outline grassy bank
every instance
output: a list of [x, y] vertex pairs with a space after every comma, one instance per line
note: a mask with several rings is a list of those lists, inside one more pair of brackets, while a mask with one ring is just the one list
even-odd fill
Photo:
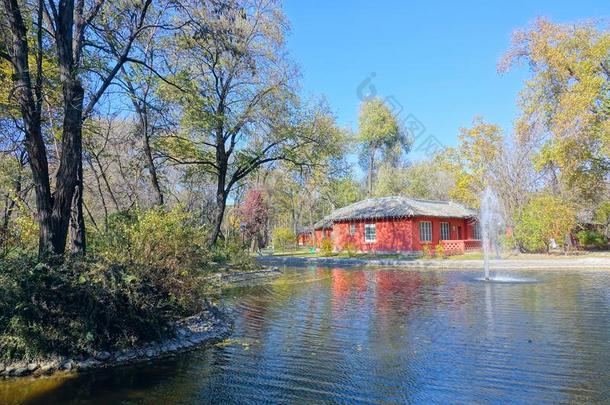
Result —
[[[360, 253], [334, 252], [330, 254], [324, 254], [320, 252], [312, 252], [308, 249], [296, 249], [287, 251], [275, 252], [271, 255], [278, 257], [313, 258], [321, 258], [325, 257], [332, 258], [347, 258], [370, 259], [426, 259], [421, 257], [415, 257], [411, 255], [399, 254], [369, 253]], [[500, 259], [521, 260], [567, 259], [574, 258], [610, 258], [610, 252], [606, 251], [578, 251], [567, 254], [557, 251], [550, 254], [536, 253], [528, 253], [510, 252], [501, 254]], [[447, 256], [442, 260], [483, 260], [483, 256], [482, 252], [478, 251], [457, 255]], [[433, 257], [429, 259], [437, 259]]]
[[86, 257], [58, 259], [55, 264], [39, 263], [34, 252], [17, 247], [0, 259], [0, 362], [26, 361], [56, 356], [87, 357], [101, 351], [113, 351], [141, 346], [143, 343], [162, 340], [175, 334], [175, 321], [202, 312], [202, 300], [215, 292], [210, 280], [211, 274], [259, 267], [240, 244], [224, 241], [211, 249], [207, 243], [207, 230], [181, 208], [170, 210], [156, 210], [122, 213], [113, 216], [103, 231], [91, 232], [90, 247]]

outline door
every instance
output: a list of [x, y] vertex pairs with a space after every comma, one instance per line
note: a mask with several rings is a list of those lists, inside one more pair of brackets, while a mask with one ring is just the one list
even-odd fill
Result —
[[457, 228], [457, 238], [458, 240], [462, 240], [463, 239], [462, 236], [462, 228], [463, 227], [459, 226]]

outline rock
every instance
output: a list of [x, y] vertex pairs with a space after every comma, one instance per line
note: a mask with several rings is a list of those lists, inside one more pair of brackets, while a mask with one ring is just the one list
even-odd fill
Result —
[[6, 367], [4, 363], [0, 363], [0, 372], [4, 371]]
[[99, 361], [106, 361], [110, 359], [111, 358], [111, 354], [107, 351], [104, 351], [100, 352], [95, 355], [95, 359]]
[[62, 364], [60, 368], [67, 371], [71, 371], [73, 367], [73, 364], [71, 360], [68, 360]]
[[79, 370], [85, 370], [93, 368], [100, 364], [100, 362], [92, 358], [79, 362], [78, 366]]
[[145, 353], [146, 357], [150, 358], [154, 357], [154, 350], [152, 349], [147, 349]]
[[42, 374], [51, 374], [55, 369], [55, 367], [54, 366], [50, 364], [46, 364], [46, 365], [41, 366], [39, 370], [38, 371]]
[[24, 376], [30, 373], [30, 372], [27, 367], [20, 367], [16, 369], [15, 369], [12, 374], [13, 376], [18, 377]]
[[30, 363], [27, 365], [27, 369], [31, 372], [34, 371], [39, 368], [39, 365], [36, 363]]

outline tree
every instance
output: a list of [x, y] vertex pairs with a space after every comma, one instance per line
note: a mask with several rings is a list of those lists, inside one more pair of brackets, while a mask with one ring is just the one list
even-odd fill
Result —
[[565, 246], [565, 241], [569, 233], [574, 227], [576, 223], [576, 217], [575, 210], [564, 200], [558, 197], [547, 194], [541, 194], [532, 198], [524, 208], [515, 228], [515, 237], [521, 246], [528, 251], [543, 251], [549, 252], [551, 245], [551, 239]]
[[447, 148], [437, 159], [443, 169], [448, 172], [452, 173], [456, 176], [454, 185], [449, 191], [449, 196], [453, 199], [460, 201], [472, 207], [478, 207], [481, 194], [488, 184], [490, 169], [502, 151], [504, 138], [502, 130], [499, 126], [487, 123], [482, 117], [474, 117], [472, 128], [460, 128], [459, 142], [457, 148]]
[[[72, 222], [71, 237], [74, 252], [83, 253], [85, 248], [85, 231], [82, 210], [83, 177], [82, 172], [82, 130], [83, 120], [92, 113], [93, 109], [113, 81], [117, 73], [128, 60], [133, 42], [146, 28], [145, 17], [152, 0], [122, 3], [119, 7], [103, 0], [87, 3], [83, 0], [49, 1], [40, 0], [32, 9], [24, 7], [16, 0], [3, 0], [1, 9], [4, 23], [0, 27], [0, 56], [12, 64], [16, 100], [21, 112], [24, 129], [26, 149], [35, 187], [37, 214], [40, 229], [39, 242], [39, 256], [44, 257], [64, 254], [69, 223]], [[45, 44], [50, 41], [53, 45], [62, 91], [63, 111], [61, 129], [61, 144], [58, 150], [59, 162], [52, 191], [47, 151], [42, 126], [42, 111], [44, 86], [43, 55]], [[88, 81], [93, 84], [87, 95], [80, 76], [90, 71], [95, 79]], [[92, 54], [97, 63], [85, 63]], [[35, 36], [30, 36], [29, 27], [35, 30]], [[31, 37], [35, 38], [32, 48], [29, 41]], [[87, 47], [93, 51], [86, 52]]]
[[165, 96], [174, 102], [181, 128], [164, 140], [164, 152], [170, 161], [177, 164], [194, 166], [212, 177], [216, 184], [215, 197], [216, 203], [209, 244], [215, 244], [220, 235], [228, 196], [236, 185], [263, 166], [280, 161], [289, 161], [297, 165], [306, 164], [311, 149], [327, 141], [307, 112], [299, 105], [294, 86], [295, 70], [285, 56], [284, 37], [287, 28], [285, 19], [277, 1], [262, 2], [254, 0], [239, 2], [224, 0], [209, 6], [197, 7], [190, 10], [191, 18], [174, 41], [175, 64], [178, 72], [170, 79], [185, 91], [177, 91], [174, 87], [166, 86]]
[[403, 150], [408, 151], [409, 145], [408, 140], [401, 131], [397, 119], [385, 103], [380, 98], [371, 98], [366, 100], [361, 104], [359, 118], [359, 129], [358, 140], [361, 144], [360, 159], [361, 166], [367, 170], [367, 188], [369, 197], [373, 194], [374, 186], [374, 177], [377, 170], [377, 154], [384, 153], [386, 161], [397, 160]]
[[261, 248], [264, 244], [264, 231], [268, 222], [269, 208], [264, 198], [261, 190], [254, 189], [250, 189], [246, 194], [244, 201], [236, 208], [236, 214], [239, 220], [242, 233], [246, 240], [251, 241], [252, 251], [256, 247]]
[[545, 19], [537, 19], [531, 26], [514, 34], [511, 45], [499, 66], [499, 71], [506, 71], [516, 64], [526, 63], [532, 74], [521, 93], [519, 103], [522, 110], [517, 125], [518, 137], [536, 137], [541, 144], [536, 157], [537, 168], [552, 171], [556, 191], [565, 194], [595, 200], [608, 198], [606, 184], [610, 169], [610, 31], [600, 30], [593, 21], [573, 24], [555, 24]]

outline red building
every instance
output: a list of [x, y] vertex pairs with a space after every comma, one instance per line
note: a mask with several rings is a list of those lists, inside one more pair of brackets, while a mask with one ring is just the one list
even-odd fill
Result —
[[384, 197], [367, 199], [342, 208], [335, 211], [328, 217], [315, 225], [315, 237], [318, 247], [322, 237], [331, 238], [335, 251], [340, 251], [350, 247], [356, 251], [369, 252], [421, 252], [423, 244], [429, 244], [433, 248], [440, 243], [448, 254], [459, 253], [480, 248], [481, 244], [475, 212], [459, 204], [448, 201], [437, 201], [421, 200], [402, 197]]
[[326, 216], [326, 217], [314, 224], [314, 240], [315, 246], [319, 248], [323, 239], [332, 239], [333, 223], [331, 216]]
[[297, 242], [298, 246], [312, 246], [313, 244], [313, 232], [312, 228], [300, 228], [297, 232]]

